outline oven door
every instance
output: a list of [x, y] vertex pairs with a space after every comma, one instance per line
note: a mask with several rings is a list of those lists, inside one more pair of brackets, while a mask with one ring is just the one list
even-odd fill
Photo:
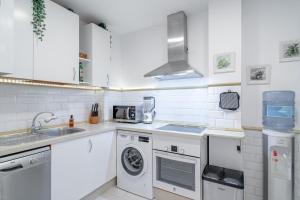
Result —
[[188, 198], [195, 199], [200, 199], [200, 191], [201, 186], [200, 184], [201, 180], [200, 171], [200, 158], [197, 158], [184, 155], [180, 155], [172, 153], [155, 150], [153, 152], [153, 171], [154, 177], [153, 183], [154, 187], [174, 193]]

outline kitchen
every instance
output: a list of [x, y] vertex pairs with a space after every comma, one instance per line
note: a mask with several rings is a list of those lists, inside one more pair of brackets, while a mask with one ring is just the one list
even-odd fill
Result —
[[300, 163], [299, 120], [298, 113], [300, 88], [296, 81], [299, 73], [299, 13], [300, 3], [294, 0], [283, 1], [255, 0], [210, 0], [118, 1], [24, 0], [0, 0], [0, 174], [1, 200], [29, 200], [150, 199], [164, 200], [173, 199], [201, 199], [205, 200], [220, 199], [270, 200], [283, 199], [300, 200]]

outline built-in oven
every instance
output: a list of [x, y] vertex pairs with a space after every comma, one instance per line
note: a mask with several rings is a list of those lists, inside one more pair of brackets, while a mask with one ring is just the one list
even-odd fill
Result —
[[153, 150], [153, 175], [154, 173], [153, 183], [154, 187], [173, 193], [189, 198], [200, 200], [201, 191], [200, 158], [192, 156], [184, 155], [177, 153], [168, 152], [159, 150]]

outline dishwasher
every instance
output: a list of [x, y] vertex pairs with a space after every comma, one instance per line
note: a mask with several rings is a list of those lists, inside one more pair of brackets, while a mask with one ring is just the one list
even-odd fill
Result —
[[49, 147], [44, 147], [42, 148], [36, 149], [15, 154], [3, 157], [0, 157], [0, 200], [51, 200], [51, 153]]

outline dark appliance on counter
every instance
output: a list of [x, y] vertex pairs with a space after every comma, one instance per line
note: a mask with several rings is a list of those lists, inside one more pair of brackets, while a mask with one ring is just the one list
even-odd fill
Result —
[[132, 123], [138, 123], [142, 122], [143, 118], [143, 109], [142, 105], [127, 106], [125, 105], [117, 105], [113, 106], [113, 120], [117, 122]]

